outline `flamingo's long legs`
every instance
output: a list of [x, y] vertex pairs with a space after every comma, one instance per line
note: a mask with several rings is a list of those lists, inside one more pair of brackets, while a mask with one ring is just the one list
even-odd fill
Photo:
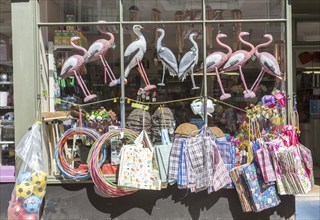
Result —
[[261, 71], [258, 76], [251, 88], [250, 90], [255, 91], [256, 91], [256, 90], [262, 79], [265, 73], [264, 67], [262, 67]]
[[139, 73], [143, 80], [146, 85], [148, 85], [148, 83], [142, 70], [140, 65], [143, 65], [140, 63], [141, 62], [137, 60], [137, 64], [138, 64], [137, 68]]
[[219, 72], [217, 67], [215, 67], [215, 71], [217, 75], [217, 79], [221, 90], [222, 91], [222, 95], [220, 96], [220, 100], [224, 100], [231, 97], [232, 96], [228, 93], [225, 93], [225, 91], [220, 77]]
[[106, 85], [107, 81], [106, 74], [108, 74], [109, 78], [111, 81], [116, 80], [116, 79], [108, 63], [105, 58], [101, 55], [99, 55], [99, 56], [104, 67], [104, 82]]
[[239, 68], [241, 79], [244, 85], [246, 92], [245, 90], [245, 94], [244, 97], [247, 98], [254, 98], [256, 96], [254, 92], [250, 90], [248, 90], [246, 82], [243, 74], [241, 65], [238, 66]]
[[78, 83], [84, 94], [85, 95], [84, 102], [87, 102], [97, 97], [95, 94], [91, 94], [87, 88], [81, 76], [77, 74], [77, 73], [74, 69], [73, 72], [78, 82]]

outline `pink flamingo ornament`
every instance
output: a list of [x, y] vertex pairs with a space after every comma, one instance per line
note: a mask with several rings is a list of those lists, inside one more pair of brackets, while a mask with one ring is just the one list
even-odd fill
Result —
[[84, 59], [88, 54], [87, 50], [84, 48], [75, 44], [74, 41], [79, 40], [80, 40], [80, 37], [72, 37], [70, 41], [71, 45], [75, 48], [80, 50], [84, 52], [84, 56], [78, 55], [74, 55], [68, 58], [64, 63], [61, 70], [61, 75], [59, 76], [63, 79], [64, 79], [74, 74], [76, 78], [80, 87], [85, 95], [84, 102], [87, 102], [97, 97], [95, 94], [91, 94], [87, 88], [80, 74], [80, 70], [83, 66], [85, 63], [85, 59]]
[[267, 42], [256, 46], [255, 51], [255, 55], [257, 58], [261, 67], [261, 71], [258, 77], [254, 83], [251, 88], [251, 90], [256, 91], [265, 73], [267, 73], [281, 80], [282, 80], [280, 68], [278, 63], [275, 57], [271, 54], [267, 52], [263, 52], [259, 53], [258, 49], [259, 51], [260, 48], [269, 46], [272, 43], [273, 39], [272, 35], [268, 34], [265, 34], [264, 37], [269, 39], [268, 40]]
[[146, 51], [147, 47], [146, 41], [141, 31], [144, 28], [140, 25], [134, 25], [133, 28], [133, 32], [137, 35], [137, 39], [129, 45], [126, 49], [124, 53], [125, 71], [124, 75], [125, 77], [125, 81], [129, 74], [131, 69], [136, 66], [138, 70], [140, 75], [144, 81], [146, 85], [145, 90], [147, 91], [153, 89], [157, 88], [156, 87], [155, 85], [151, 85], [148, 78], [141, 61], [142, 61], [143, 58]]
[[[211, 72], [215, 71], [217, 75], [217, 79], [221, 90], [222, 91], [222, 95], [220, 96], [220, 100], [224, 100], [230, 98], [231, 96], [231, 94], [227, 93], [225, 93], [220, 77], [218, 69], [229, 59], [232, 53], [232, 49], [227, 45], [221, 42], [220, 39], [220, 38], [224, 38], [228, 36], [226, 35], [221, 33], [217, 35], [216, 38], [217, 43], [228, 51], [227, 54], [217, 51], [219, 52], [214, 52], [207, 56], [206, 60], [206, 64], [207, 72]], [[203, 69], [203, 64], [202, 62], [200, 69]]]
[[252, 56], [255, 52], [255, 47], [251, 44], [250, 43], [243, 40], [242, 37], [250, 34], [248, 32], [240, 32], [238, 36], [240, 42], [252, 49], [249, 52], [244, 50], [240, 50], [236, 51], [233, 53], [225, 64], [223, 68], [221, 73], [227, 72], [234, 71], [239, 69], [241, 79], [244, 85], [245, 89], [244, 94], [244, 98], [252, 98], [256, 97], [256, 95], [253, 91], [249, 90], [248, 90], [246, 82], [242, 71], [242, 67]]
[[[113, 73], [108, 63], [105, 58], [105, 54], [106, 54], [110, 47], [114, 47], [115, 46], [114, 41], [114, 36], [111, 32], [102, 31], [99, 25], [98, 24], [97, 29], [100, 33], [105, 35], [109, 37], [109, 40], [104, 39], [100, 39], [96, 40], [93, 44], [92, 43], [88, 50], [88, 55], [85, 59], [87, 63], [90, 62], [100, 59], [104, 67], [104, 82], [106, 85], [107, 81], [107, 77], [106, 75], [107, 73], [111, 81], [109, 84], [110, 87], [114, 86], [118, 84], [118, 82]], [[107, 23], [104, 21], [97, 21], [100, 23]]]

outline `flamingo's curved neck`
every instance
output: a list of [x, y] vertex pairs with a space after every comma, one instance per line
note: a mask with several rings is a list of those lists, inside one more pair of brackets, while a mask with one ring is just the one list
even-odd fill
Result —
[[251, 56], [255, 53], [255, 47], [250, 43], [244, 40], [243, 40], [241, 36], [239, 36], [239, 38], [240, 42], [249, 47], [250, 47], [251, 50], [249, 52]]
[[99, 32], [110, 37], [108, 41], [112, 44], [114, 41], [114, 35], [112, 33], [99, 30], [101, 31]]
[[84, 55], [82, 56], [87, 56], [88, 54], [87, 50], [84, 48], [75, 44], [72, 39], [71, 44], [72, 46], [77, 49], [83, 51]]
[[230, 57], [232, 53], [232, 50], [230, 46], [229, 48], [229, 46], [225, 44], [220, 41], [220, 38], [216, 37], [216, 40], [218, 44], [228, 50], [227, 54], [225, 55], [228, 57]]
[[161, 31], [161, 34], [158, 39], [157, 44], [157, 49], [160, 49], [162, 45], [161, 44], [163, 39], [165, 35], [164, 31]]
[[255, 49], [256, 49], [255, 52], [256, 55], [259, 55], [260, 54], [258, 50], [259, 49], [263, 47], [267, 47], [268, 46], [272, 43], [273, 39], [272, 36], [268, 36], [267, 39], [268, 37], [268, 41], [264, 43], [257, 45]]

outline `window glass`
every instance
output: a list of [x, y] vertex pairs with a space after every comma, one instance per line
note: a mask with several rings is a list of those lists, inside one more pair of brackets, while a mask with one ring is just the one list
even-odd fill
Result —
[[161, 20], [165, 21], [186, 20], [202, 20], [202, 1], [193, 1], [171, 0], [133, 0], [131, 1], [123, 1], [123, 13], [124, 21], [149, 21], [147, 20], [155, 21], [159, 21]]
[[98, 20], [115, 21], [119, 21], [119, 7], [118, 5], [119, 1], [109, 0], [40, 0], [40, 21], [43, 22], [94, 22]]
[[[92, 25], [90, 26], [76, 26], [77, 31], [65, 31], [66, 27], [57, 26], [43, 27], [41, 29], [43, 40], [42, 39], [43, 45], [49, 53], [48, 62], [49, 71], [53, 71], [55, 78], [55, 89], [54, 96], [71, 102], [79, 103], [83, 103], [86, 96], [81, 87], [73, 72], [69, 76], [64, 79], [61, 79], [61, 70], [67, 59], [74, 55], [78, 55], [85, 57], [83, 51], [74, 47], [70, 43], [72, 37], [77, 36], [81, 39], [74, 41], [75, 44], [81, 47], [90, 52], [90, 48], [97, 44], [98, 48], [97, 40], [102, 39], [108, 40], [110, 45], [105, 53], [104, 57], [111, 70], [110, 75], [106, 74], [106, 85], [104, 82], [104, 68], [101, 60], [98, 56], [96, 59], [91, 59], [86, 63], [80, 60], [79, 62], [82, 62], [81, 67], [77, 72], [83, 80], [85, 86], [91, 95], [96, 95], [95, 101], [118, 97], [120, 93], [120, 86], [115, 85], [113, 88], [109, 86], [112, 80], [117, 80], [120, 76], [120, 57], [119, 26], [113, 25], [101, 25], [101, 30], [104, 32], [110, 32], [114, 37], [113, 43], [109, 36], [103, 33], [99, 33], [97, 30], [97, 26]], [[66, 110], [72, 107], [62, 103], [56, 103], [55, 110]], [[89, 34], [81, 30], [91, 29], [96, 31]]]
[[266, 1], [258, 0], [260, 1], [254, 0], [232, 0], [226, 1], [206, 0], [207, 20], [220, 20], [253, 19], [274, 19], [285, 18], [285, 1], [279, 0], [264, 0]]
[[[269, 37], [264, 34], [270, 34], [273, 39], [269, 44], [258, 49], [258, 53], [267, 52], [274, 57], [280, 69], [280, 73], [282, 76], [286, 74], [285, 64], [286, 66], [285, 45], [285, 32], [285, 23], [246, 23], [222, 24], [207, 24], [207, 62], [214, 60], [214, 54], [221, 52], [228, 54], [226, 46], [230, 47], [233, 53], [239, 50], [250, 52], [251, 48], [238, 41], [238, 34], [241, 32], [248, 32], [250, 35], [242, 36], [243, 40], [251, 44], [255, 47], [269, 41]], [[244, 89], [244, 84], [240, 77], [239, 70], [234, 70], [221, 73], [227, 61], [219, 66], [219, 70], [222, 86], [226, 94], [230, 94], [231, 97], [223, 101], [238, 107], [244, 109], [252, 103], [257, 103], [264, 95], [268, 95], [272, 93], [273, 89], [279, 89], [282, 85], [277, 78], [267, 73], [263, 75], [261, 82], [256, 88], [256, 98], [250, 99], [245, 99], [243, 93]], [[217, 104], [213, 117], [209, 117], [209, 125], [216, 125], [227, 132], [235, 133], [237, 127], [237, 123], [243, 115], [242, 112], [223, 104]], [[252, 88], [254, 83], [258, 77], [262, 68], [259, 63], [259, 57], [253, 54], [242, 67], [242, 69], [247, 87]], [[223, 94], [217, 79], [215, 69], [211, 67], [208, 71], [208, 96], [219, 99]], [[221, 42], [219, 45], [216, 40], [218, 33], [228, 35], [218, 38]]]

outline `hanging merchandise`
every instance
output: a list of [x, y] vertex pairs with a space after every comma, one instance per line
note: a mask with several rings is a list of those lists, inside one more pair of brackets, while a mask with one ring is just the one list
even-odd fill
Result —
[[[276, 181], [279, 194], [283, 195], [288, 194], [296, 195], [297, 194], [304, 194], [310, 191], [314, 182], [313, 178], [313, 174], [311, 173], [310, 166], [311, 155], [308, 156], [304, 155], [302, 159], [301, 155], [300, 144], [299, 144], [297, 136], [292, 125], [287, 125], [283, 130], [281, 137], [282, 140], [278, 140], [269, 144], [271, 149], [272, 153], [273, 164], [275, 169], [276, 175]], [[303, 150], [307, 155], [310, 153], [304, 149]]]
[[251, 49], [249, 52], [244, 50], [239, 50], [234, 52], [230, 57], [221, 70], [222, 71], [221, 73], [229, 72], [232, 71], [239, 70], [241, 79], [243, 83], [245, 89], [244, 94], [244, 98], [252, 98], [256, 97], [255, 93], [253, 91], [249, 90], [248, 90], [244, 75], [242, 71], [242, 66], [254, 55], [255, 51], [255, 47], [250, 43], [242, 39], [243, 36], [249, 35], [249, 33], [247, 32], [240, 32], [238, 36], [239, 41]]
[[261, 140], [258, 140], [260, 148], [256, 152], [256, 160], [258, 165], [259, 165], [264, 182], [264, 183], [269, 184], [274, 183], [276, 180], [275, 172], [273, 167], [272, 162], [271, 156], [269, 152], [268, 147], [264, 141], [262, 140], [264, 139], [259, 139]]
[[[202, 117], [203, 120], [204, 116], [204, 109], [203, 102], [204, 104], [204, 99], [196, 99], [190, 104], [192, 111], [195, 115], [199, 115], [198, 114]], [[207, 103], [206, 105], [207, 109], [206, 111], [207, 115], [211, 116], [212, 117], [211, 113], [213, 113], [215, 109], [214, 110], [215, 105], [212, 101], [211, 99], [207, 99]]]
[[161, 129], [162, 145], [155, 145], [156, 156], [159, 168], [159, 171], [162, 184], [162, 187], [164, 187], [163, 183], [164, 184], [171, 183], [175, 182], [168, 179], [168, 173], [169, 159], [172, 146], [172, 144], [169, 138], [168, 128], [163, 128]]
[[268, 34], [265, 34], [264, 37], [268, 39], [269, 39], [268, 42], [258, 45], [255, 48], [255, 55], [257, 58], [261, 67], [261, 71], [256, 80], [252, 86], [250, 90], [253, 91], [257, 91], [259, 85], [265, 73], [267, 73], [279, 79], [279, 80], [283, 80], [281, 76], [282, 75], [278, 62], [275, 57], [271, 54], [267, 52], [261, 52], [261, 54], [258, 50], [262, 47], [266, 47], [272, 43], [273, 39], [272, 35]]
[[[88, 141], [91, 146], [101, 135], [95, 131], [96, 130], [80, 127], [75, 128], [71, 128], [66, 131], [62, 136], [59, 141], [55, 149], [55, 154], [56, 162], [57, 166], [63, 175], [64, 177], [76, 180], [86, 180], [90, 178], [90, 175], [86, 168], [83, 172], [83, 170], [74, 167], [74, 156], [76, 149], [76, 140], [78, 135], [85, 135], [90, 138], [81, 139], [85, 142], [81, 144], [87, 145]], [[102, 152], [102, 157], [100, 157], [100, 166], [105, 161], [106, 157], [106, 148]], [[67, 143], [70, 137], [73, 137], [73, 144], [71, 149], [71, 153], [69, 153], [69, 149]], [[65, 154], [71, 154], [70, 162], [66, 160]], [[79, 147], [77, 150], [79, 151]]]
[[132, 194], [137, 191], [133, 189], [123, 188], [116, 184], [110, 181], [103, 173], [101, 169], [101, 164], [99, 158], [100, 153], [101, 155], [101, 150], [105, 149], [105, 144], [113, 138], [119, 138], [124, 143], [128, 144], [134, 142], [139, 135], [133, 131], [129, 129], [122, 128], [120, 129], [115, 129], [104, 134], [94, 143], [89, 153], [88, 158], [88, 168], [90, 172], [93, 181], [96, 187], [108, 197], [118, 197]]
[[[232, 142], [226, 140], [226, 138], [215, 138], [215, 136], [213, 140], [214, 140], [217, 147], [220, 155], [222, 159], [226, 169], [229, 174], [232, 169], [233, 169], [235, 165], [235, 161], [236, 149]], [[234, 186], [231, 182], [224, 187], [225, 188], [234, 188]]]
[[193, 46], [188, 52], [184, 54], [179, 63], [179, 67], [178, 76], [180, 80], [184, 81], [190, 72], [190, 74], [193, 86], [192, 90], [198, 89], [200, 88], [195, 85], [193, 70], [195, 66], [198, 62], [199, 54], [198, 46], [194, 38], [198, 36], [198, 33], [194, 32], [189, 35], [189, 39]]
[[120, 167], [118, 179], [118, 185], [123, 187], [135, 189], [161, 190], [161, 182], [158, 165], [155, 156], [155, 151], [153, 145], [145, 131], [142, 131], [135, 141], [135, 143], [130, 145], [125, 145], [122, 147], [120, 156], [121, 158], [120, 163]]
[[178, 76], [178, 64], [175, 56], [172, 51], [168, 48], [162, 45], [162, 41], [165, 35], [165, 31], [163, 29], [159, 28], [157, 28], [157, 32], [160, 32], [161, 34], [157, 41], [157, 52], [158, 60], [161, 61], [163, 69], [163, 72], [162, 79], [161, 83], [158, 83], [159, 86], [165, 86], [164, 82], [165, 70], [168, 69], [170, 75], [174, 77], [174, 76]]
[[126, 49], [124, 53], [125, 69], [124, 75], [125, 79], [124, 78], [125, 83], [127, 82], [127, 78], [130, 72], [133, 67], [137, 66], [138, 71], [146, 86], [144, 89], [147, 91], [148, 90], [155, 89], [156, 87], [155, 85], [151, 85], [142, 63], [142, 60], [147, 49], [147, 46], [146, 41], [141, 31], [144, 28], [140, 25], [134, 25], [133, 28], [133, 32], [137, 35], [137, 39], [130, 44]]
[[[105, 55], [109, 49], [110, 48], [115, 49], [114, 36], [112, 33], [104, 31], [101, 29], [100, 25], [97, 25], [97, 29], [100, 33], [105, 35], [109, 37], [109, 39], [108, 40], [104, 39], [99, 39], [92, 43], [88, 50], [88, 54], [85, 58], [86, 63], [92, 62], [100, 59], [103, 65], [104, 69], [104, 82], [106, 85], [107, 81], [107, 73], [110, 80], [109, 87], [114, 86], [121, 83], [115, 78], [115, 77], [113, 72], [110, 67], [106, 59], [105, 60]], [[97, 21], [102, 24], [106, 23], [106, 21]]]
[[244, 166], [245, 167], [249, 165], [245, 164], [244, 165], [238, 166], [233, 169], [230, 171], [230, 175], [237, 191], [242, 209], [245, 212], [249, 212], [253, 211], [250, 200], [249, 193], [245, 184], [242, 178], [243, 170]]
[[35, 219], [40, 219], [41, 214], [40, 209], [43, 199], [46, 193], [47, 175], [46, 165], [43, 159], [41, 140], [41, 132], [39, 123], [35, 123], [28, 131], [24, 136], [15, 149], [17, 156], [22, 160], [22, 164], [17, 175], [17, 178], [14, 189], [12, 193], [11, 198], [8, 209], [8, 219], [16, 220], [25, 219], [29, 216], [31, 216]]
[[[222, 92], [222, 95], [220, 96], [220, 100], [224, 100], [230, 98], [231, 96], [231, 94], [227, 93], [225, 93], [220, 77], [219, 73], [219, 69], [230, 57], [232, 53], [232, 49], [227, 45], [221, 42], [220, 39], [221, 38], [227, 37], [227, 35], [220, 33], [216, 36], [216, 40], [219, 45], [224, 48], [227, 49], [228, 53], [227, 54], [217, 51], [219, 52], [214, 52], [208, 55], [206, 59], [206, 64], [207, 72], [211, 72], [215, 71], [216, 75], [217, 73], [217, 78], [220, 88]], [[203, 64], [202, 62], [200, 69], [203, 69]]]
[[72, 46], [75, 48], [84, 52], [83, 56], [78, 55], [74, 55], [68, 58], [64, 63], [62, 67], [60, 76], [63, 80], [64, 79], [72, 75], [76, 76], [77, 81], [85, 96], [84, 101], [85, 102], [87, 102], [97, 97], [95, 94], [91, 94], [85, 84], [81, 76], [81, 72], [80, 70], [85, 63], [85, 59], [88, 55], [88, 53], [86, 49], [80, 46], [78, 46], [73, 42], [81, 39], [79, 38], [81, 37], [72, 37], [70, 41]]
[[168, 141], [171, 142], [173, 141], [174, 131], [176, 124], [173, 113], [172, 113], [171, 109], [166, 107], [160, 106], [154, 113], [152, 116], [152, 140], [154, 143], [158, 143], [163, 142], [163, 134], [161, 130], [164, 128], [168, 130]]
[[280, 198], [278, 197], [275, 185], [268, 185], [263, 182], [263, 178], [262, 178], [260, 169], [258, 167], [255, 163], [253, 163], [243, 168], [243, 173], [241, 177], [242, 177], [246, 186], [246, 190], [250, 191], [249, 192], [251, 205], [254, 212], [259, 212], [264, 210], [270, 208], [274, 207], [280, 204]]
[[[218, 190], [231, 183], [231, 180], [216, 145], [211, 137], [213, 134], [209, 135], [210, 130], [205, 126], [200, 131], [200, 133], [194, 137], [192, 137], [192, 131], [189, 135], [189, 137], [183, 138], [176, 136], [170, 155], [169, 170], [169, 178], [176, 180], [179, 188], [187, 188], [191, 190], [191, 192], [198, 192], [206, 190], [210, 193]], [[195, 129], [193, 133], [197, 132], [199, 131]]]
[[126, 127], [138, 133], [144, 130], [150, 135], [151, 135], [151, 129], [152, 123], [150, 113], [144, 110], [140, 109], [134, 109], [128, 116], [126, 120]]

